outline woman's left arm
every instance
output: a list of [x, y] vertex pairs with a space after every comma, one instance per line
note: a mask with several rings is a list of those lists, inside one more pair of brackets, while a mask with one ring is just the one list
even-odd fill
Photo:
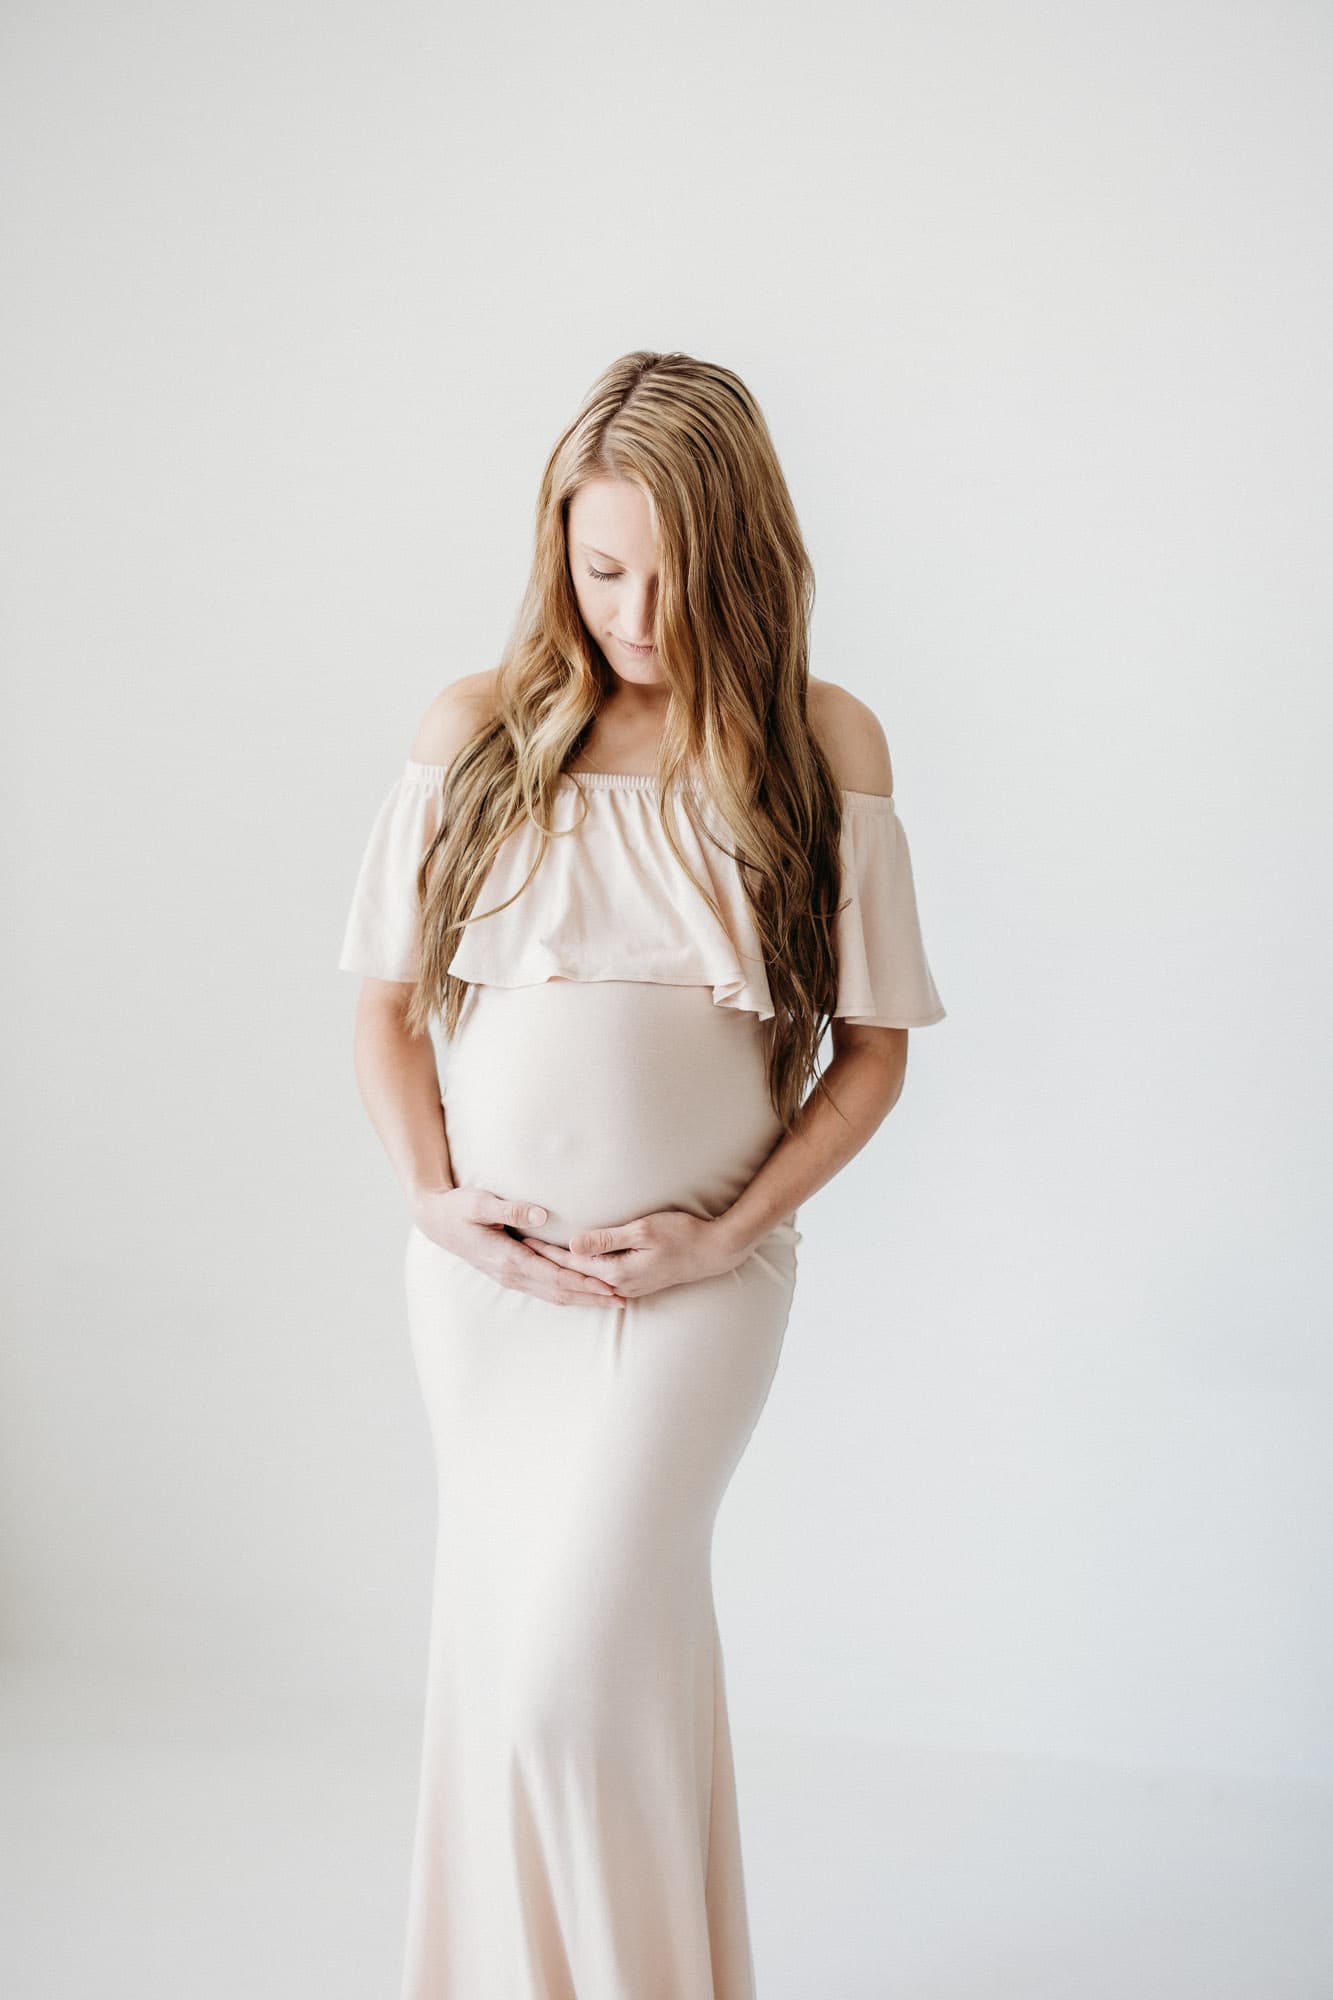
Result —
[[735, 1202], [709, 1225], [739, 1260], [776, 1224], [828, 1182], [867, 1142], [897, 1102], [906, 1076], [908, 1029], [853, 1025], [836, 1018], [831, 1025], [833, 1057], [822, 1075], [833, 1102], [817, 1087], [806, 1097], [794, 1123]]

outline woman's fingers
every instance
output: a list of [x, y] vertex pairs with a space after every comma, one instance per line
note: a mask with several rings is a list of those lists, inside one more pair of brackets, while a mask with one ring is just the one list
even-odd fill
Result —
[[562, 1269], [559, 1261], [544, 1255], [527, 1241], [516, 1243], [514, 1255], [505, 1259], [501, 1272], [501, 1281], [557, 1303], [605, 1303], [618, 1305], [624, 1302], [612, 1286], [593, 1275], [587, 1275], [571, 1267]]
[[548, 1212], [542, 1205], [504, 1197], [488, 1189], [468, 1188], [465, 1194], [467, 1219], [484, 1227], [489, 1235], [502, 1237], [512, 1248], [491, 1270], [500, 1283], [558, 1303], [603, 1303], [618, 1305], [625, 1302], [612, 1283], [590, 1267], [590, 1260], [561, 1246], [528, 1239], [526, 1233], [548, 1221]]
[[569, 1270], [581, 1271], [585, 1276], [598, 1276], [587, 1269], [587, 1260], [579, 1257], [566, 1246], [532, 1238], [525, 1238], [525, 1247], [549, 1261]]
[[512, 1227], [523, 1230], [539, 1226], [548, 1219], [548, 1212], [542, 1205], [506, 1198], [484, 1189], [471, 1189], [470, 1219], [501, 1227]]
[[658, 1287], [650, 1280], [645, 1286], [644, 1277], [651, 1267], [645, 1264], [645, 1253], [631, 1251], [590, 1259], [582, 1257], [560, 1245], [552, 1245], [529, 1238], [526, 1245], [547, 1259], [596, 1281], [599, 1274], [592, 1268], [594, 1263], [600, 1264], [609, 1274], [607, 1280], [620, 1299], [627, 1302]]
[[542, 1257], [525, 1240], [525, 1233], [550, 1219], [544, 1206], [501, 1196], [494, 1192], [464, 1184], [450, 1188], [435, 1198], [443, 1211], [447, 1203], [448, 1227], [428, 1230], [424, 1214], [419, 1224], [428, 1237], [499, 1283], [559, 1303], [623, 1305], [624, 1300], [613, 1285], [596, 1273], [579, 1269], [577, 1259], [560, 1269], [562, 1260]]
[[608, 1256], [644, 1246], [646, 1239], [646, 1230], [643, 1218], [626, 1224], [578, 1231], [570, 1247], [577, 1255], [587, 1258]]
[[564, 1267], [597, 1278], [607, 1271], [612, 1272], [611, 1282], [615, 1282], [614, 1272], [628, 1267], [628, 1252], [595, 1256], [573, 1251], [569, 1247], [529, 1238], [525, 1241], [528, 1247]]

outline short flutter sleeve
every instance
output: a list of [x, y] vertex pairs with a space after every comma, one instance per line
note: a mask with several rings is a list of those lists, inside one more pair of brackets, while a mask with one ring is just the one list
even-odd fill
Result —
[[344, 932], [339, 968], [389, 981], [414, 982], [419, 970], [419, 916], [416, 885], [419, 866], [440, 825], [442, 816], [444, 767], [408, 760], [384, 799], [373, 822], [359, 870]]
[[946, 1017], [924, 948], [907, 837], [891, 797], [844, 790], [841, 843], [844, 905], [834, 923], [840, 978], [835, 1015], [857, 1025], [919, 1027], [936, 1023]]

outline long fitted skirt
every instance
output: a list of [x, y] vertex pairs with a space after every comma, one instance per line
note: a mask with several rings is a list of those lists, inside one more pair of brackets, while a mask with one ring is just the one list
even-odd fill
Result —
[[[411, 1226], [405, 1255], [409, 1332], [434, 1447], [439, 1511], [419, 1791], [402, 2000], [752, 2000], [754, 1981], [722, 1654], [710, 1575], [717, 1509], [768, 1396], [789, 1317], [800, 1237], [793, 1210], [730, 1271], [614, 1305], [560, 1306], [500, 1284]], [[525, 1233], [567, 1245], [574, 1231], [673, 1208], [710, 1218], [737, 1198], [782, 1136], [765, 1087], [766, 1026], [753, 1014], [716, 1005], [709, 987], [558, 979], [514, 989], [474, 986], [444, 1060], [443, 1099], [455, 1180], [548, 1208], [548, 1222]]]

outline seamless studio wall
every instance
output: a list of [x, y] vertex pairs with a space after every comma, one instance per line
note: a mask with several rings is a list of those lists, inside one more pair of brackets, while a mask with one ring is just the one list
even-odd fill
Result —
[[674, 9], [669, 29], [629, 11], [307, 7], [11, 8], [4, 33], [4, 321], [6, 1216], [1, 1635], [10, 1661], [413, 1703], [420, 1689], [433, 1533], [433, 1470], [407, 1342], [400, 1268], [407, 1216], [352, 1084], [352, 983], [334, 964], [363, 835], [433, 692], [496, 659], [522, 589], [540, 463], [596, 372], [628, 347], [682, 348], [737, 368], [769, 416], [818, 570], [813, 670], [869, 700], [886, 726], [945, 1023], [913, 1036], [904, 1098], [866, 1150], [804, 1209], [801, 1283], [778, 1380], [720, 1518], [714, 1571], [737, 1725], [1258, 1773], [1330, 1771], [1329, 652], [1330, 14], [1304, 4]]

